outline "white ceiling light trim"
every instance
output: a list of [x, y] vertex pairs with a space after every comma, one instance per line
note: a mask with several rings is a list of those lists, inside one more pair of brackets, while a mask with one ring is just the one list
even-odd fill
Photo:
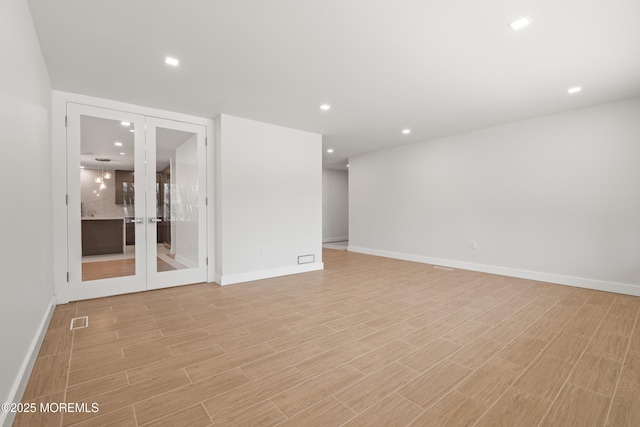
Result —
[[411, 133], [411, 130], [409, 129], [405, 129], [401, 131], [403, 132], [402, 133], [406, 135]]
[[171, 57], [166, 57], [165, 60], [165, 64], [173, 66], [178, 66], [180, 62], [178, 59]]
[[519, 19], [508, 24], [510, 28], [514, 31], [520, 30], [521, 29], [531, 24], [531, 20], [527, 17], [524, 17]]
[[581, 92], [582, 88], [580, 86], [576, 86], [568, 89], [567, 92], [570, 94], [575, 94]]
[[327, 111], [332, 107], [328, 104], [322, 104], [320, 107], [320, 109], [324, 111]]
[[333, 153], [334, 151], [334, 149], [327, 149], [327, 153]]

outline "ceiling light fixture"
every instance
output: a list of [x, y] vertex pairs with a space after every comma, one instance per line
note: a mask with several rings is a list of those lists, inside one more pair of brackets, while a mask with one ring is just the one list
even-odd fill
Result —
[[514, 31], [516, 31], [520, 29], [529, 25], [530, 25], [531, 21], [528, 17], [524, 17], [520, 19], [519, 19], [508, 24], [510, 28]]
[[125, 153], [123, 152], [118, 153], [121, 155], [125, 155]]
[[123, 126], [127, 127], [131, 125], [131, 123], [126, 121], [122, 121], [121, 124]]
[[115, 142], [114, 145], [119, 147], [123, 145], [122, 142]]
[[326, 111], [330, 109], [331, 108], [330, 105], [326, 104], [322, 104], [320, 107], [321, 110]]
[[406, 135], [406, 134], [410, 134], [411, 132], [411, 130], [409, 129], [405, 129], [401, 131], [403, 132], [402, 133]]
[[165, 64], [173, 66], [178, 66], [179, 64], [179, 60], [175, 58], [170, 57], [166, 57], [165, 60]]
[[567, 92], [570, 94], [574, 94], [579, 92], [583, 89], [581, 87], [577, 86], [575, 87], [569, 88]]
[[327, 149], [327, 153], [332, 153], [335, 151], [332, 149]]

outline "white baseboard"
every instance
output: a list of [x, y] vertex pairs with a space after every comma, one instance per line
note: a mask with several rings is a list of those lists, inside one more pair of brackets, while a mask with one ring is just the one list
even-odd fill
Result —
[[216, 282], [223, 286], [233, 284], [271, 278], [320, 270], [324, 269], [324, 264], [320, 262], [321, 263], [311, 263], [292, 266], [265, 270], [229, 275], [216, 275]]
[[426, 257], [417, 255], [379, 250], [354, 246], [349, 246], [347, 250], [354, 252], [390, 258], [421, 263], [444, 266], [448, 267], [475, 271], [520, 278], [590, 289], [636, 296], [640, 296], [640, 286], [621, 283], [603, 281], [592, 279], [541, 272], [531, 271], [498, 266], [473, 263], [455, 260]]
[[222, 280], [222, 276], [220, 274], [216, 273], [214, 273], [213, 280], [215, 283], [220, 284]]
[[[36, 334], [33, 339], [21, 366], [16, 379], [8, 397], [7, 402], [12, 402], [19, 403], [22, 397], [39, 352], [41, 346], [46, 334], [52, 316], [56, 305], [56, 297], [52, 296], [48, 308], [41, 321]], [[0, 425], [7, 427], [11, 426], [15, 418], [16, 413], [7, 413], [0, 411]]]
[[175, 258], [176, 261], [185, 266], [189, 268], [194, 268], [198, 267], [198, 264], [193, 262], [193, 261], [179, 255], [176, 255]]
[[348, 241], [348, 236], [341, 236], [337, 237], [323, 237], [322, 242], [323, 243], [330, 243], [335, 242]]

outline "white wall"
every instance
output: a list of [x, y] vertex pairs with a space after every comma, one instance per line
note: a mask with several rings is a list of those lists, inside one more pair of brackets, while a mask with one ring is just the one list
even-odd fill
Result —
[[107, 218], [125, 218], [124, 205], [116, 205], [115, 200], [115, 172], [112, 172], [112, 178], [104, 182], [106, 188], [100, 190], [100, 184], [95, 183], [95, 177], [101, 173], [101, 171], [87, 168], [80, 170], [82, 217]]
[[195, 135], [175, 149], [175, 168], [172, 172], [172, 179], [175, 183], [172, 187], [173, 193], [171, 197], [172, 205], [176, 206], [176, 209], [172, 209], [173, 225], [175, 232], [172, 236], [172, 247], [175, 251], [177, 261], [191, 267], [198, 266], [198, 212], [197, 205], [192, 202], [198, 198], [198, 169], [197, 146], [197, 135]]
[[[371, 153], [350, 159], [350, 250], [518, 276], [640, 295], [640, 97], [627, 100]], [[477, 249], [471, 249], [470, 241], [477, 241]]]
[[[220, 249], [215, 252], [221, 259], [216, 265], [216, 277], [219, 283], [227, 284], [306, 271], [321, 269], [322, 209], [321, 135], [286, 128], [221, 114], [217, 121], [220, 134], [216, 142], [217, 185], [216, 216], [219, 222], [216, 236]], [[315, 255], [315, 263], [298, 265], [298, 255]]]
[[348, 172], [331, 169], [322, 169], [322, 232], [323, 242], [332, 242], [348, 240]]
[[[26, 0], [3, 0], [0, 4], [0, 49], [2, 56], [0, 87], [0, 136], [4, 160], [0, 171], [2, 208], [0, 212], [0, 221], [3, 225], [2, 244], [0, 248], [2, 297], [0, 301], [0, 323], [3, 327], [0, 349], [0, 402], [9, 402], [21, 396], [17, 382], [26, 368], [26, 361], [35, 347], [40, 328], [45, 325], [54, 294], [52, 280], [51, 157], [49, 138], [49, 123], [51, 88]], [[0, 424], [4, 423], [6, 414], [0, 411]]]

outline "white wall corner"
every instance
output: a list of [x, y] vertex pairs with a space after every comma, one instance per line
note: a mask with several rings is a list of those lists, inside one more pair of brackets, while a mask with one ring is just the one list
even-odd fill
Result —
[[223, 277], [219, 274], [215, 273], [213, 278], [213, 282], [217, 284], [221, 284], [222, 278]]
[[[16, 379], [8, 397], [7, 402], [19, 403], [21, 400], [41, 347], [45, 337], [48, 327], [56, 306], [56, 297], [52, 296], [47, 309], [38, 327], [37, 331], [32, 340], [27, 353], [21, 365]], [[0, 411], [0, 425], [10, 427], [15, 419], [16, 413]]]
[[216, 182], [216, 270], [220, 275], [222, 285], [309, 271], [315, 267], [297, 265], [297, 257], [302, 254], [316, 253], [315, 263], [321, 263], [322, 224], [322, 139], [321, 135], [222, 114], [217, 122], [216, 154], [217, 158]]

